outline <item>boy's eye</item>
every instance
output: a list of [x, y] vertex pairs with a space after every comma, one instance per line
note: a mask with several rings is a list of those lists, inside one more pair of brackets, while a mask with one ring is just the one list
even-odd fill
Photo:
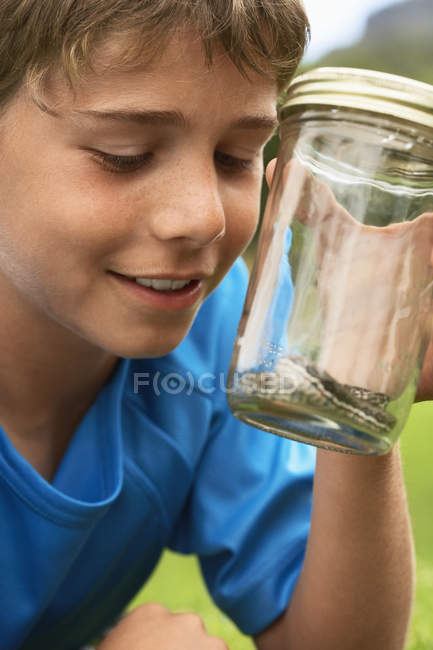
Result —
[[127, 173], [136, 171], [149, 163], [152, 157], [152, 153], [147, 153], [130, 156], [123, 156], [105, 153], [101, 151], [93, 151], [93, 155], [97, 157], [104, 170], [115, 173]]
[[219, 166], [220, 166], [229, 172], [237, 172], [251, 169], [253, 162], [252, 160], [244, 159], [240, 158], [221, 152], [216, 151], [214, 155], [215, 159]]
[[[92, 153], [98, 160], [104, 170], [113, 173], [130, 173], [142, 168], [152, 160], [152, 153], [146, 153], [130, 156], [123, 156], [105, 153], [101, 151], [93, 150]], [[217, 151], [214, 155], [215, 160], [219, 166], [229, 173], [235, 173], [251, 169], [253, 161], [236, 157], [222, 152]]]

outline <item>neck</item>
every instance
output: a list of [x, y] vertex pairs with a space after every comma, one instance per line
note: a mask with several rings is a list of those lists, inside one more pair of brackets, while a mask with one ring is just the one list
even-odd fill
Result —
[[113, 372], [119, 358], [90, 343], [44, 314], [35, 312], [28, 304], [23, 304], [9, 296], [5, 296], [1, 286], [2, 305], [8, 305], [0, 316], [0, 423], [16, 447], [34, 446], [37, 438], [39, 447], [62, 449], [67, 445], [72, 434], [81, 419]]

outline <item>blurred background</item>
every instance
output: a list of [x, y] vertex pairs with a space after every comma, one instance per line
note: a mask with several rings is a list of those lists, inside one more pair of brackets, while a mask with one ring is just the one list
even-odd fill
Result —
[[[303, 0], [311, 25], [312, 38], [299, 72], [321, 66], [335, 66], [367, 68], [410, 77], [433, 84], [433, 0]], [[417, 589], [414, 616], [407, 650], [433, 650], [433, 402], [414, 406], [401, 440], [401, 446], [409, 504], [414, 529], [417, 561]], [[254, 646], [251, 640], [243, 636], [211, 602], [203, 585], [195, 558], [184, 558], [171, 553], [166, 553], [151, 580], [132, 603], [131, 608], [142, 602], [156, 601], [175, 611], [195, 611], [202, 616], [210, 633], [225, 639], [231, 650], [252, 650]], [[265, 162], [276, 155], [278, 140], [275, 136], [269, 143], [265, 152]], [[244, 256], [250, 267], [255, 255], [256, 237]], [[264, 188], [262, 206], [266, 199], [266, 188]]]
[[368, 68], [410, 77], [433, 84], [433, 0], [303, 0], [310, 20], [312, 35], [311, 41], [304, 60], [304, 68], [322, 65], [331, 65]]

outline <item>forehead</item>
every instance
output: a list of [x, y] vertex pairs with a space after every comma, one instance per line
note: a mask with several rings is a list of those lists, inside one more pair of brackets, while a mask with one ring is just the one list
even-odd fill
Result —
[[216, 48], [211, 65], [207, 63], [200, 37], [184, 30], [176, 33], [155, 56], [142, 58], [133, 65], [124, 65], [122, 56], [128, 41], [124, 39], [111, 39], [101, 45], [92, 60], [92, 68], [71, 88], [67, 83], [64, 74], [59, 71], [53, 73], [48, 77], [44, 95], [49, 99], [50, 105], [61, 110], [86, 109], [101, 110], [115, 103], [126, 107], [141, 105], [157, 110], [169, 105], [191, 113], [202, 111], [213, 114], [245, 111], [249, 112], [274, 114], [277, 97], [277, 87], [274, 81], [252, 70], [247, 70], [247, 76], [243, 75], [222, 48]]

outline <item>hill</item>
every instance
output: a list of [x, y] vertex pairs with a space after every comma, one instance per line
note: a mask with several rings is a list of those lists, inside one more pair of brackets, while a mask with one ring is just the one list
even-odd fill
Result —
[[433, 0], [405, 0], [375, 13], [369, 19], [364, 33], [359, 41], [352, 46], [332, 51], [307, 68], [322, 66], [334, 66], [357, 67], [378, 70], [410, 77], [433, 84]]

